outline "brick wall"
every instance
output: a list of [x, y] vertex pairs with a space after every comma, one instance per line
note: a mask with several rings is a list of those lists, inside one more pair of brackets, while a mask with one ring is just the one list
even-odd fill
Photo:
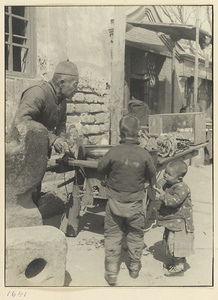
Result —
[[72, 100], [67, 103], [67, 127], [70, 128], [70, 125], [74, 124], [76, 127], [80, 135], [83, 135], [89, 143], [94, 144], [99, 144], [104, 137], [109, 143], [109, 121], [110, 117], [109, 112], [109, 94], [100, 95], [93, 93], [81, 92], [76, 94]]

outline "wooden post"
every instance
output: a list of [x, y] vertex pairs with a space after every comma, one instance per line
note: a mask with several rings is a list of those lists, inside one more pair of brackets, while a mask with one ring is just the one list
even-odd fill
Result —
[[175, 93], [175, 61], [176, 47], [175, 49], [176, 45], [176, 43], [173, 39], [172, 43], [173, 43], [172, 59], [172, 80], [171, 78], [172, 82], [172, 88], [171, 103], [171, 112], [174, 113], [174, 109]]
[[114, 34], [113, 43], [112, 62], [111, 97], [110, 119], [111, 123], [110, 132], [110, 136], [111, 144], [118, 144], [119, 140], [119, 122], [123, 115], [124, 93], [124, 69], [125, 47], [125, 41], [126, 23], [125, 6], [115, 6], [114, 10], [115, 14], [114, 19]]
[[131, 56], [131, 52], [125, 48], [126, 49], [125, 54], [125, 70], [124, 75], [125, 73], [124, 84], [124, 113], [128, 113], [128, 105], [130, 98], [130, 68]]
[[199, 6], [197, 6], [197, 10], [196, 25], [196, 40], [195, 57], [195, 67], [194, 84], [194, 112], [198, 111], [197, 110], [197, 106], [198, 88], [198, 57], [199, 33]]

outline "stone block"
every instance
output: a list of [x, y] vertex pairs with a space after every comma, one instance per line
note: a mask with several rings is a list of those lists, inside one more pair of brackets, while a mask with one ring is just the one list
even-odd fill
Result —
[[109, 123], [106, 123], [99, 125], [99, 132], [103, 133], [109, 131]]
[[80, 102], [84, 102], [85, 101], [85, 97], [84, 93], [76, 93], [73, 98], [73, 101]]
[[98, 124], [102, 123], [109, 122], [109, 118], [108, 114], [104, 113], [99, 113], [95, 115], [95, 123]]
[[71, 114], [75, 112], [75, 104], [71, 103], [67, 103], [67, 113]]
[[103, 105], [97, 104], [90, 104], [90, 110], [88, 110], [92, 113], [97, 112], [101, 112], [102, 111], [102, 107], [101, 106]]
[[94, 94], [86, 94], [85, 97], [85, 101], [88, 103], [95, 103], [96, 101], [96, 97], [98, 97]]
[[75, 116], [67, 115], [67, 127], [68, 125], [74, 123], [72, 124], [79, 122], [80, 121], [80, 117], [79, 116]]
[[84, 86], [81, 84], [82, 85], [78, 85], [78, 91], [86, 93], [92, 93], [93, 91], [93, 89], [92, 88], [88, 86]]
[[91, 124], [95, 122], [95, 117], [92, 115], [82, 114], [80, 118], [81, 123]]
[[28, 190], [37, 186], [42, 179], [44, 175], [46, 168], [48, 157], [47, 158], [48, 150], [48, 141], [47, 130], [41, 123], [30, 121], [25, 123], [21, 123], [15, 127], [13, 131], [7, 141], [6, 146], [6, 183], [10, 185], [15, 191], [19, 195], [24, 193]]
[[[43, 224], [42, 219], [42, 217], [38, 209], [34, 203], [33, 204], [32, 195], [32, 190], [28, 191], [24, 194], [20, 195], [14, 195], [10, 190], [6, 184], [6, 228], [19, 227], [36, 226], [40, 226]], [[8, 200], [9, 198], [13, 204], [14, 202], [14, 205], [10, 205], [10, 204]]]
[[82, 127], [82, 131], [84, 135], [86, 135], [90, 133], [90, 125], [86, 125]]
[[90, 125], [89, 128], [89, 134], [98, 134], [100, 131], [100, 126], [98, 125]]
[[101, 104], [103, 105], [99, 105], [101, 106], [100, 111], [104, 112], [108, 112], [109, 114], [109, 109], [108, 105], [104, 104]]
[[65, 235], [57, 228], [50, 226], [37, 226], [33, 227], [10, 228], [6, 230], [6, 286], [55, 286], [60, 287], [64, 285], [66, 266], [66, 259], [67, 247]]
[[104, 98], [103, 96], [98, 96], [97, 100], [97, 104], [98, 103], [102, 104], [105, 103]]
[[32, 200], [32, 192], [40, 183], [45, 173], [47, 163], [48, 145], [47, 129], [42, 124], [32, 121], [21, 123], [14, 128], [8, 137], [6, 145], [6, 157], [5, 161], [6, 165], [6, 227], [8, 228], [12, 227], [29, 226], [42, 225], [42, 220], [41, 215]]
[[90, 110], [90, 105], [88, 104], [76, 104], [75, 107], [75, 111], [76, 113], [80, 113], [89, 112]]
[[102, 137], [100, 136], [89, 136], [89, 140], [91, 143], [91, 144], [95, 145], [99, 145], [101, 141]]

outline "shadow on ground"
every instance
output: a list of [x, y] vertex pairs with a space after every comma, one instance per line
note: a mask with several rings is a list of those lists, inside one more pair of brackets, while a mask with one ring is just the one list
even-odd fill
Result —
[[70, 273], [67, 271], [65, 271], [65, 276], [64, 287], [68, 287], [72, 281], [72, 279]]
[[[168, 264], [171, 260], [171, 256], [168, 254], [167, 254], [165, 245], [164, 245], [163, 241], [158, 241], [152, 246], [147, 249], [147, 251], [151, 253], [153, 256], [153, 258], [165, 264]], [[190, 266], [186, 261], [184, 271], [188, 270], [190, 267]]]
[[83, 230], [90, 231], [94, 233], [102, 234], [103, 236], [104, 232], [104, 217], [103, 213], [102, 215], [100, 214], [104, 212], [104, 207], [93, 207], [95, 208], [91, 208], [87, 209], [87, 211], [84, 215], [80, 217], [79, 224], [79, 232]]
[[156, 243], [147, 249], [147, 251], [151, 253], [153, 255], [154, 259], [155, 259], [164, 263], [166, 262], [167, 258], [166, 251], [164, 246], [162, 240], [157, 242]]
[[59, 229], [60, 227], [62, 217], [62, 213], [61, 215], [56, 215], [50, 218], [43, 218], [43, 225], [48, 225], [53, 226]]
[[[104, 232], [104, 223], [105, 209], [105, 205], [98, 205], [100, 206], [91, 207], [87, 207], [85, 212], [80, 216], [79, 220], [79, 224], [78, 233], [81, 231], [89, 231], [95, 233], [102, 234], [103, 236]], [[61, 224], [62, 217], [62, 213], [48, 218], [43, 218], [43, 225], [48, 225], [53, 226], [59, 229]]]

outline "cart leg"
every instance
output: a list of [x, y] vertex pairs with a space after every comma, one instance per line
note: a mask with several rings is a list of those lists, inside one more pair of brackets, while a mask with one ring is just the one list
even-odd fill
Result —
[[73, 191], [71, 195], [68, 203], [66, 208], [66, 212], [64, 215], [62, 220], [60, 229], [69, 237], [76, 237], [78, 233], [79, 222], [79, 218], [81, 206], [81, 200], [79, 196], [79, 189], [78, 185], [74, 184], [73, 185]]

